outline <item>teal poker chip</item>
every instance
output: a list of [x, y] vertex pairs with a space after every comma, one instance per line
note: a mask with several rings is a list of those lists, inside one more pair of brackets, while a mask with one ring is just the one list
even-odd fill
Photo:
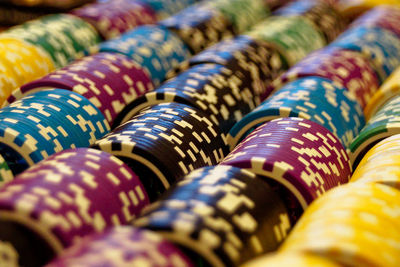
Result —
[[120, 53], [129, 57], [144, 68], [148, 70], [155, 86], [157, 86], [165, 79], [167, 72], [177, 66], [182, 62], [188, 59], [191, 55], [190, 51], [184, 43], [172, 32], [162, 26], [150, 25], [138, 27], [131, 31], [125, 33], [118, 38], [105, 42], [100, 45], [100, 52], [105, 52]]
[[0, 146], [4, 151], [3, 156], [15, 175], [16, 174], [55, 153], [69, 148], [84, 147], [88, 147], [109, 132], [110, 128], [106, 120], [99, 110], [88, 100], [82, 96], [76, 93], [61, 89], [55, 89], [51, 90], [46, 90], [34, 93], [19, 100], [0, 110]]
[[156, 14], [157, 18], [160, 20], [164, 19], [193, 4], [197, 1], [195, 0], [142, 0], [140, 1], [146, 4], [153, 9]]
[[231, 149], [237, 145], [248, 134], [258, 126], [263, 123], [277, 118], [288, 117], [299, 117], [313, 121], [323, 126], [337, 136], [344, 146], [348, 147], [355, 136], [360, 132], [361, 128], [365, 125], [365, 121], [362, 109], [358, 102], [352, 98], [345, 88], [333, 84], [333, 82], [327, 79], [318, 77], [306, 77], [287, 84], [268, 98], [255, 109], [233, 126], [228, 136], [228, 142]]
[[383, 28], [377, 27], [367, 27], [364, 26], [358, 27], [351, 28], [342, 34], [333, 42], [328, 47], [332, 47], [355, 51], [359, 52], [369, 59], [373, 68], [382, 82], [398, 67], [400, 66], [400, 57], [398, 56], [400, 53], [400, 39], [392, 32]]

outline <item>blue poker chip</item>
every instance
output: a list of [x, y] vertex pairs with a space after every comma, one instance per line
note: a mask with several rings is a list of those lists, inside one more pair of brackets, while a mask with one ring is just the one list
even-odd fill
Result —
[[365, 125], [365, 121], [362, 109], [358, 102], [353, 98], [349, 94], [345, 88], [334, 85], [330, 80], [318, 77], [306, 77], [287, 84], [263, 102], [254, 110], [233, 126], [228, 136], [228, 142], [231, 149], [261, 123], [280, 117], [299, 117], [311, 120], [323, 126], [337, 136], [345, 147], [349, 146], [353, 138], [360, 132], [361, 128]]
[[152, 25], [146, 25], [138, 27], [131, 31], [125, 33], [118, 38], [105, 42], [100, 45], [100, 52], [105, 52], [120, 53], [126, 55], [149, 71], [153, 83], [157, 86], [165, 79], [167, 72], [176, 67], [182, 62], [190, 58], [191, 54], [187, 46], [172, 32], [162, 26]]
[[400, 65], [400, 40], [396, 35], [389, 31], [379, 27], [355, 27], [348, 30], [342, 34], [333, 42], [328, 46], [332, 47], [356, 51], [360, 52], [370, 60], [375, 71], [382, 82]]

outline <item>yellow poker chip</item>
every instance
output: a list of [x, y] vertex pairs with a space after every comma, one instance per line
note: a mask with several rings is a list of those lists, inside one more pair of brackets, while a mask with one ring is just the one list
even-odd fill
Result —
[[386, 4], [391, 5], [395, 5], [400, 6], [400, 2], [397, 0], [340, 0], [337, 5], [338, 10], [339, 10], [342, 15], [348, 18], [354, 18], [365, 12], [370, 9], [375, 7], [376, 6]]
[[396, 244], [396, 236], [389, 239], [378, 234], [372, 233], [366, 229], [356, 228], [351, 225], [340, 223], [329, 223], [325, 228], [310, 228], [301, 232], [293, 232], [284, 243], [280, 251], [301, 251], [316, 254], [333, 260], [345, 266], [398, 266], [400, 252], [400, 248]]
[[18, 86], [26, 83], [43, 76], [49, 73], [55, 69], [55, 67], [50, 57], [46, 55], [46, 53], [39, 48], [25, 42], [19, 40], [8, 38], [0, 38], [0, 57], [4, 60], [8, 62], [12, 67], [14, 72], [17, 76], [18, 80]]
[[13, 89], [17, 87], [20, 83], [17, 76], [12, 67], [13, 66], [2, 58], [0, 58], [0, 103], [3, 103], [11, 93]]
[[265, 255], [266, 256], [259, 257], [244, 264], [240, 267], [262, 267], [269, 266], [292, 267], [307, 267], [311, 266], [316, 267], [339, 267], [340, 265], [334, 262], [322, 257], [308, 253], [296, 252], [288, 252], [286, 253], [273, 253]]
[[364, 110], [366, 120], [369, 120], [386, 102], [400, 93], [400, 68], [397, 68], [385, 81], [379, 89], [373, 96], [369, 101], [367, 105]]

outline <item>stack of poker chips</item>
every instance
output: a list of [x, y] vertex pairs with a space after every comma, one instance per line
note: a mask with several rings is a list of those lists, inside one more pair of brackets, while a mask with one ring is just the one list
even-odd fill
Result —
[[357, 168], [354, 172], [350, 181], [360, 183], [381, 183], [395, 188], [400, 189], [400, 170], [399, 165], [400, 135], [396, 134], [381, 141], [370, 149], [364, 156], [358, 165]]
[[400, 191], [385, 185], [373, 183], [366, 184], [350, 183], [350, 184], [333, 189], [324, 196], [314, 202], [305, 212], [279, 250], [282, 256], [291, 256], [285, 253], [305, 253], [323, 258], [335, 264], [342, 266], [398, 266], [400, 249], [398, 245], [400, 233], [398, 225], [400, 204]]
[[273, 119], [285, 117], [298, 117], [310, 120], [321, 125], [327, 129], [338, 138], [345, 147], [349, 147], [353, 139], [360, 131], [365, 124], [363, 112], [361, 107], [358, 102], [354, 99], [344, 87], [335, 85], [329, 79], [318, 77], [305, 77], [286, 84], [241, 120], [233, 126], [228, 135], [228, 142], [231, 148], [235, 147], [242, 139], [259, 125]]
[[[0, 238], [2, 242], [2, 259], [10, 261], [8, 266], [15, 266], [19, 264], [25, 266], [42, 266], [67, 247], [80, 242], [81, 238], [92, 233], [99, 233], [104, 231], [107, 227], [126, 224], [135, 217], [149, 202], [146, 192], [135, 173], [121, 161], [107, 153], [92, 149], [82, 148], [62, 151], [42, 161], [16, 177], [16, 179], [3, 186], [0, 190]], [[3, 249], [3, 244], [10, 249]], [[17, 257], [9, 257], [10, 253]]]
[[154, 11], [158, 20], [161, 20], [171, 16], [172, 15], [189, 6], [194, 4], [194, 3], [199, 0], [139, 0], [142, 2], [151, 7]]
[[55, 88], [66, 89], [78, 93], [86, 98], [101, 111], [111, 126], [115, 126], [114, 121], [127, 104], [130, 103], [139, 96], [154, 89], [148, 71], [126, 56], [115, 53], [99, 53], [95, 55], [86, 57], [63, 68], [55, 71], [41, 78], [26, 84], [15, 90], [3, 105], [3, 107], [29, 94], [49, 88]]
[[147, 69], [155, 86], [158, 86], [165, 78], [166, 73], [171, 69], [175, 67], [181, 62], [187, 59], [191, 56], [191, 53], [185, 44], [172, 32], [166, 29], [165, 27], [156, 25], [148, 25], [144, 26], [140, 26], [131, 31], [129, 31], [117, 38], [104, 42], [100, 45], [100, 52], [107, 52], [124, 54], [140, 65], [144, 68]]
[[110, 228], [103, 233], [89, 236], [76, 245], [67, 250], [58, 258], [46, 265], [48, 267], [57, 267], [80, 266], [92, 267], [99, 266], [119, 267], [124, 266], [147, 266], [151, 267], [162, 266], [169, 266], [190, 267], [195, 266], [187, 256], [176, 246], [158, 234], [148, 230], [125, 226]]
[[136, 0], [113, 0], [109, 1], [91, 3], [73, 10], [70, 13], [79, 17], [93, 25], [102, 37], [106, 40], [117, 37], [123, 33], [140, 25], [147, 24], [154, 24], [157, 20], [156, 15], [153, 9], [144, 3]]
[[36, 163], [55, 153], [66, 149], [78, 147], [88, 147], [98, 139], [104, 136], [109, 130], [109, 124], [99, 110], [88, 100], [79, 94], [65, 90], [58, 89], [40, 91], [25, 97], [0, 110], [0, 141], [1, 153], [13, 173], [17, 174]]
[[157, 104], [142, 111], [130, 120], [116, 128], [103, 138], [96, 141], [94, 147], [118, 157], [134, 170], [139, 176], [149, 195], [150, 199], [154, 200], [162, 193], [191, 171], [198, 168], [218, 164], [226, 155], [228, 149], [217, 126], [207, 118], [205, 114], [184, 104], [174, 103]]
[[[167, 77], [172, 79], [167, 81], [154, 91], [146, 94], [130, 103], [121, 113], [121, 123], [126, 121], [142, 109], [158, 103], [169, 102], [178, 102], [188, 104], [195, 108], [201, 109], [208, 114], [213, 121], [218, 124], [225, 136], [233, 126], [245, 115], [260, 104], [260, 98], [269, 86], [271, 82], [287, 69], [287, 61], [291, 59], [290, 53], [295, 53], [298, 60], [311, 51], [322, 47], [327, 41], [322, 33], [328, 30], [332, 25], [323, 27], [314, 23], [311, 19], [307, 17], [307, 11], [324, 10], [324, 17], [329, 17], [331, 21], [337, 21], [341, 24], [339, 15], [334, 16], [330, 13], [337, 14], [335, 11], [327, 12], [335, 7], [316, 2], [295, 15], [281, 16], [267, 19], [254, 27], [255, 29], [234, 38], [225, 40], [201, 52], [179, 66], [179, 68], [168, 73]], [[287, 41], [285, 33], [290, 33], [294, 39]], [[297, 49], [304, 47], [301, 53], [294, 52], [290, 47]], [[332, 38], [338, 30], [328, 36]], [[309, 32], [313, 38], [306, 36]], [[263, 34], [269, 35], [268, 39]], [[279, 30], [284, 29], [283, 33]]]
[[206, 266], [235, 266], [262, 253], [275, 250], [290, 229], [291, 225], [287, 211], [283, 202], [270, 186], [254, 174], [234, 167], [221, 166], [209, 167], [196, 170], [179, 182], [176, 187], [168, 192], [162, 199], [145, 209], [143, 214], [132, 224], [158, 232], [162, 236], [178, 245], [198, 263], [202, 262]]
[[45, 16], [39, 19], [30, 21], [20, 25], [13, 27], [6, 31], [0, 34], [0, 43], [2, 39], [14, 39], [29, 43], [41, 49], [50, 57], [55, 67], [59, 68], [65, 66], [70, 62], [85, 55], [85, 51], [92, 52], [96, 49], [100, 41], [100, 37], [96, 30], [88, 23], [81, 19], [75, 16], [67, 14], [57, 14]]
[[298, 210], [291, 210], [294, 222], [301, 212], [306, 209], [311, 202], [332, 188], [349, 181], [351, 174], [351, 164], [346, 152], [340, 141], [329, 131], [322, 126], [314, 122], [300, 118], [290, 117], [277, 119], [263, 124], [257, 128], [235, 147], [231, 153], [223, 160], [221, 164], [245, 169], [263, 177], [269, 182], [277, 184], [285, 190], [285, 198], [290, 208], [297, 207]]

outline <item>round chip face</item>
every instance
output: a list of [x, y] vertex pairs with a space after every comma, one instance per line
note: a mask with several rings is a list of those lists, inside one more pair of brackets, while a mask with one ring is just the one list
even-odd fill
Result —
[[305, 77], [286, 84], [279, 90], [274, 93], [255, 109], [233, 126], [228, 135], [228, 143], [232, 149], [247, 135], [260, 124], [281, 117], [298, 117], [310, 120], [323, 126], [339, 139], [344, 146], [348, 147], [351, 143], [354, 137], [358, 135], [365, 124], [362, 108], [360, 106], [343, 87], [334, 85], [330, 80], [318, 77]]
[[78, 93], [86, 98], [101, 111], [110, 125], [115, 125], [114, 122], [125, 107], [138, 97], [149, 91], [153, 90], [153, 86], [148, 72], [129, 58], [121, 54], [113, 53], [99, 53], [95, 55], [86, 57], [63, 68], [55, 71], [41, 78], [26, 84], [15, 90], [5, 103], [11, 103], [29, 94], [51, 87], [62, 88]]
[[378, 76], [382, 83], [400, 64], [400, 60], [396, 57], [400, 52], [400, 39], [392, 32], [383, 28], [362, 26], [348, 29], [329, 45], [329, 47], [333, 47], [360, 52], [362, 54], [367, 57]]
[[158, 86], [165, 78], [167, 72], [173, 68], [178, 66], [178, 64], [187, 59], [192, 55], [184, 43], [173, 33], [161, 26], [151, 25], [153, 26], [140, 26], [131, 31], [125, 33], [118, 38], [104, 42], [100, 46], [100, 52], [120, 53], [129, 57], [144, 68], [147, 69], [155, 86]]
[[[169, 240], [182, 247], [192, 255], [197, 254], [211, 266], [230, 266], [239, 264], [256, 256], [276, 249], [291, 228], [289, 217], [283, 202], [268, 184], [254, 174], [234, 167], [220, 165], [195, 170], [183, 179], [159, 201], [145, 211], [142, 216], [132, 223], [135, 225], [156, 231]], [[225, 227], [220, 227], [218, 223], [223, 220]], [[214, 239], [213, 246], [208, 242]]]
[[356, 167], [362, 158], [368, 151], [370, 149], [377, 143], [383, 139], [399, 133], [399, 126], [398, 128], [399, 117], [398, 112], [399, 114], [400, 97], [394, 97], [384, 105], [382, 107], [367, 123], [356, 138], [355, 138], [350, 146], [350, 150], [351, 152], [350, 156], [354, 167]]
[[155, 12], [147, 5], [138, 1], [126, 0], [112, 0], [114, 1], [97, 2], [88, 4], [82, 7], [77, 8], [70, 12], [75, 15], [92, 24], [103, 38], [107, 40], [118, 37], [123, 33], [140, 25], [149, 24], [155, 24], [157, 20]]
[[141, 112], [130, 120], [116, 128], [109, 134], [95, 143], [94, 147], [119, 157], [133, 169], [141, 179], [152, 201], [182, 177], [197, 168], [218, 164], [229, 151], [221, 133], [214, 123], [210, 121], [204, 113], [185, 104], [173, 103], [164, 103], [155, 105]]
[[23, 98], [6, 107], [1, 109], [0, 144], [5, 153], [2, 155], [15, 175], [30, 166], [42, 160], [55, 153], [65, 149], [79, 147], [88, 147], [98, 139], [104, 136], [109, 130], [109, 125], [98, 109], [85, 98], [75, 93], [60, 89], [52, 89], [39, 92]]
[[166, 19], [159, 22], [159, 24], [176, 33], [181, 38], [194, 54], [196, 54], [208, 47], [217, 43], [223, 39], [232, 37], [235, 35], [232, 23], [220, 12], [214, 8], [213, 8], [206, 2], [202, 2], [188, 7], [176, 14]]
[[246, 169], [264, 177], [267, 181], [271, 179], [276, 181], [282, 186], [288, 189], [301, 205], [305, 209], [312, 201], [332, 188], [341, 184], [347, 183], [351, 175], [351, 165], [345, 150], [338, 139], [325, 128], [314, 122], [300, 118], [289, 117], [274, 120], [261, 125], [249, 135], [223, 160], [221, 164], [233, 166]]
[[311, 76], [316, 76], [328, 79], [340, 86], [344, 87], [353, 95], [363, 108], [368, 104], [374, 94], [378, 89], [380, 82], [376, 74], [369, 61], [359, 53], [354, 51], [344, 50], [333, 47], [326, 47], [309, 54], [277, 79], [274, 80], [271, 86], [267, 91], [264, 97], [267, 97], [269, 92], [277, 90], [287, 82], [294, 81], [300, 78]]
[[[18, 236], [24, 235], [24, 231], [30, 230], [36, 239], [41, 239], [50, 248], [58, 254], [62, 248], [70, 247], [81, 238], [89, 234], [103, 232], [106, 227], [128, 223], [140, 213], [140, 211], [150, 202], [138, 177], [124, 163], [108, 153], [88, 148], [80, 148], [63, 151], [43, 160], [16, 177], [16, 179], [3, 186], [0, 191], [0, 225], [13, 229], [14, 237], [1, 236], [2, 241], [18, 247]], [[38, 262], [46, 251], [37, 254]], [[30, 240], [27, 244], [31, 244], [35, 240]], [[17, 251], [22, 255], [25, 251]], [[21, 190], [15, 191], [15, 186]]]
[[84, 56], [85, 51], [92, 52], [97, 49], [97, 46], [100, 41], [100, 37], [94, 28], [88, 23], [75, 16], [67, 14], [57, 14], [53, 15], [48, 15], [40, 18], [11, 28], [1, 34], [0, 39], [7, 38], [15, 39], [27, 42], [44, 50], [51, 58], [56, 68], [59, 68], [65, 66], [70, 62]]
[[335, 39], [346, 27], [346, 21], [341, 15], [334, 5], [333, 5], [327, 1], [311, 0], [301, 0], [299, 1], [295, 1], [286, 5], [279, 9], [274, 12], [273, 15], [278, 16], [303, 16], [310, 20], [323, 34], [325, 38], [327, 43], [329, 43]]
[[[399, 249], [395, 244], [395, 237], [400, 233], [396, 225], [399, 216], [396, 211], [400, 206], [398, 190], [382, 185], [372, 183], [368, 184], [351, 183], [334, 189], [313, 203], [305, 212], [281, 248], [281, 253], [302, 252], [320, 256], [343, 265], [395, 266]], [[371, 253], [371, 250], [378, 251], [379, 255]]]
[[57, 258], [51, 262], [46, 266], [53, 267], [64, 267], [73, 265], [96, 266], [100, 265], [115, 266], [115, 267], [127, 265], [140, 266], [152, 266], [150, 267], [162, 266], [171, 267], [175, 266], [190, 267], [194, 266], [190, 259], [177, 247], [157, 233], [148, 230], [136, 228], [129, 226], [120, 226], [118, 227], [110, 228], [103, 233], [89, 236], [71, 248], [66, 250]]
[[305, 18], [297, 16], [284, 17], [282, 16], [274, 16], [266, 19], [258, 24], [249, 31], [244, 34], [261, 41], [265, 41], [274, 45], [280, 52], [283, 57], [288, 62], [289, 66], [292, 66], [311, 52], [320, 48], [326, 45], [323, 35], [318, 31], [312, 23]]

